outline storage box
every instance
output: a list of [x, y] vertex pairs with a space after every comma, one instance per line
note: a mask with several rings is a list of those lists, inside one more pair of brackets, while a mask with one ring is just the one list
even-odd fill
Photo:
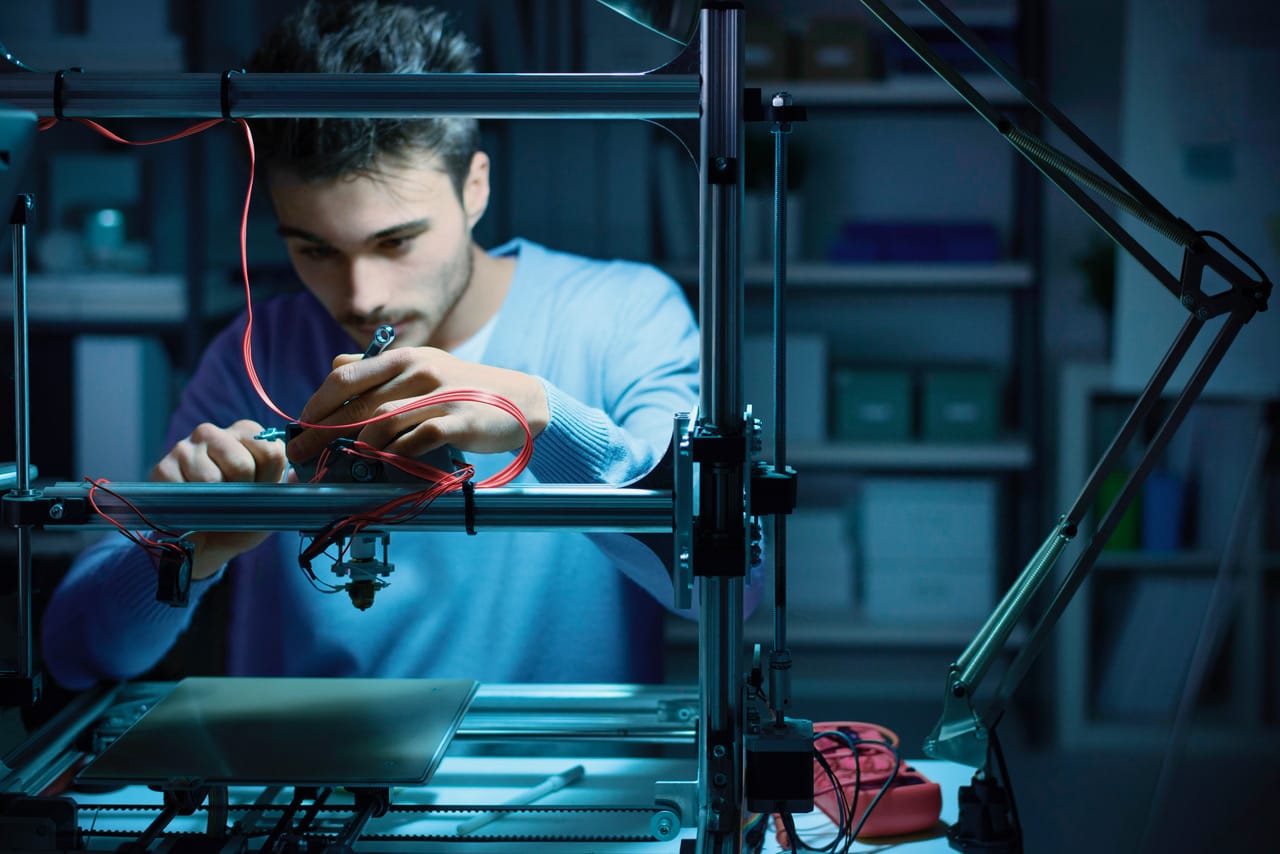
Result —
[[754, 14], [746, 15], [744, 38], [744, 68], [748, 82], [779, 81], [789, 78], [792, 74], [791, 59], [791, 40], [789, 32], [780, 21]]
[[998, 548], [996, 535], [997, 483], [990, 478], [868, 478], [861, 483], [855, 508], [854, 535], [861, 609], [868, 619], [908, 621], [939, 620], [974, 621], [986, 618], [994, 605]]
[[842, 509], [798, 509], [787, 520], [787, 560], [788, 604], [800, 610], [813, 613], [830, 612], [847, 613], [854, 604], [854, 564], [848, 513]]
[[836, 370], [833, 379], [832, 404], [834, 413], [833, 434], [836, 439], [851, 441], [904, 441], [911, 438], [913, 430], [912, 376], [907, 369], [868, 369], [844, 367]]
[[937, 369], [924, 371], [921, 378], [921, 438], [932, 441], [989, 441], [995, 439], [999, 432], [1000, 411], [997, 375], [992, 369]]
[[[792, 332], [787, 337], [786, 409], [788, 441], [815, 442], [825, 440], [827, 433], [827, 350], [825, 338], [816, 334]], [[747, 403], [752, 406], [754, 416], [763, 421], [764, 459], [772, 459], [774, 430], [773, 417], [773, 341], [771, 336], [752, 334], [744, 338], [744, 389]]]
[[801, 55], [801, 76], [807, 79], [824, 80], [863, 80], [882, 77], [882, 63], [880, 45], [872, 36], [867, 22], [858, 19], [831, 17], [810, 18]]

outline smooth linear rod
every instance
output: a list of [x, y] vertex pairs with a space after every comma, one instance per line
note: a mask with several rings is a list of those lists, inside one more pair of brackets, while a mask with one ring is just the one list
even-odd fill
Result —
[[239, 118], [468, 116], [477, 118], [698, 119], [700, 86], [697, 75], [631, 74], [333, 74], [208, 73], [164, 74], [129, 72], [64, 71], [55, 73], [17, 73], [0, 75], [0, 100], [43, 117], [124, 118]]
[[[194, 484], [112, 482], [109, 487], [114, 496], [99, 488], [92, 497], [101, 510], [127, 527], [147, 526], [121, 499], [126, 499], [153, 524], [177, 531], [197, 530], [208, 531], [248, 530], [269, 531], [322, 529], [336, 519], [367, 511], [422, 488], [411, 484], [289, 484], [227, 483]], [[474, 492], [473, 519], [474, 529], [573, 530], [588, 532], [671, 533], [673, 526], [673, 500], [670, 491], [604, 487], [541, 486], [479, 489]], [[393, 524], [394, 529], [428, 531], [467, 529], [466, 499], [460, 491], [437, 497], [418, 518]], [[52, 517], [66, 523], [75, 503], [89, 498], [89, 484], [63, 482], [42, 491]], [[77, 527], [110, 527], [109, 523], [92, 513]]]

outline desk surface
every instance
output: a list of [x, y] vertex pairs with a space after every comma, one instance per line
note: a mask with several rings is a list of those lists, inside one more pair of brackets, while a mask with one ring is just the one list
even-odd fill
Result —
[[[546, 806], [584, 804], [652, 806], [654, 781], [688, 779], [689, 763], [683, 760], [620, 758], [536, 758], [445, 756], [429, 787], [396, 789], [391, 799], [397, 804], [499, 804], [577, 763], [585, 767], [583, 780], [537, 801]], [[79, 795], [82, 826], [106, 830], [128, 830], [145, 828], [147, 817], [95, 809], [96, 804], [159, 803], [159, 794], [145, 787], [133, 786], [104, 795]], [[369, 827], [379, 833], [438, 835], [452, 833], [468, 815], [446, 814], [387, 816]], [[508, 815], [490, 824], [485, 832], [504, 835], [549, 834], [560, 836], [571, 834], [564, 813]], [[911, 764], [943, 787], [942, 821], [955, 821], [957, 789], [970, 781], [971, 769], [945, 762], [924, 760]], [[463, 841], [456, 843], [433, 842], [427, 850], [444, 854], [497, 850], [534, 854], [565, 854], [566, 842], [479, 843]], [[595, 842], [581, 848], [594, 854], [672, 854], [679, 849], [676, 842]], [[798, 832], [809, 842], [821, 844], [834, 830], [821, 811], [796, 816]], [[944, 837], [895, 845], [892, 850], [920, 854], [951, 852]], [[423, 845], [381, 842], [357, 844], [356, 852], [397, 852], [424, 851]], [[205, 817], [201, 814], [176, 820], [170, 830], [203, 832]], [[261, 789], [230, 789], [231, 803], [251, 803]], [[90, 850], [114, 850], [119, 840], [96, 839], [90, 839]], [[765, 854], [780, 854], [773, 833], [767, 836]], [[568, 820], [587, 823], [612, 820], [605, 816], [593, 820], [589, 814], [580, 814]], [[871, 851], [882, 846], [855, 844], [851, 851]], [[682, 836], [693, 837], [694, 828], [685, 828]]]

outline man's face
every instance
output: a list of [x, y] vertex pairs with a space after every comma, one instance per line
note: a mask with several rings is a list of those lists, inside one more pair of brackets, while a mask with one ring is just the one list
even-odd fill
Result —
[[483, 212], [488, 200], [488, 157], [476, 153], [460, 200], [450, 180], [429, 153], [383, 166], [376, 175], [347, 176], [319, 182], [304, 182], [288, 171], [275, 171], [269, 184], [281, 235], [285, 238], [291, 261], [304, 284], [362, 348], [381, 324], [392, 324], [396, 331], [395, 346], [419, 346], [433, 343], [433, 338], [469, 285], [472, 269], [471, 230]]

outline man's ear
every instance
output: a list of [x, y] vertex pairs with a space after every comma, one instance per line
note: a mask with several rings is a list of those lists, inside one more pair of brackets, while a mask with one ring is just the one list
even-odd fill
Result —
[[490, 194], [489, 167], [490, 161], [486, 153], [478, 151], [473, 155], [468, 174], [463, 185], [462, 200], [469, 227], [474, 228], [487, 209]]

